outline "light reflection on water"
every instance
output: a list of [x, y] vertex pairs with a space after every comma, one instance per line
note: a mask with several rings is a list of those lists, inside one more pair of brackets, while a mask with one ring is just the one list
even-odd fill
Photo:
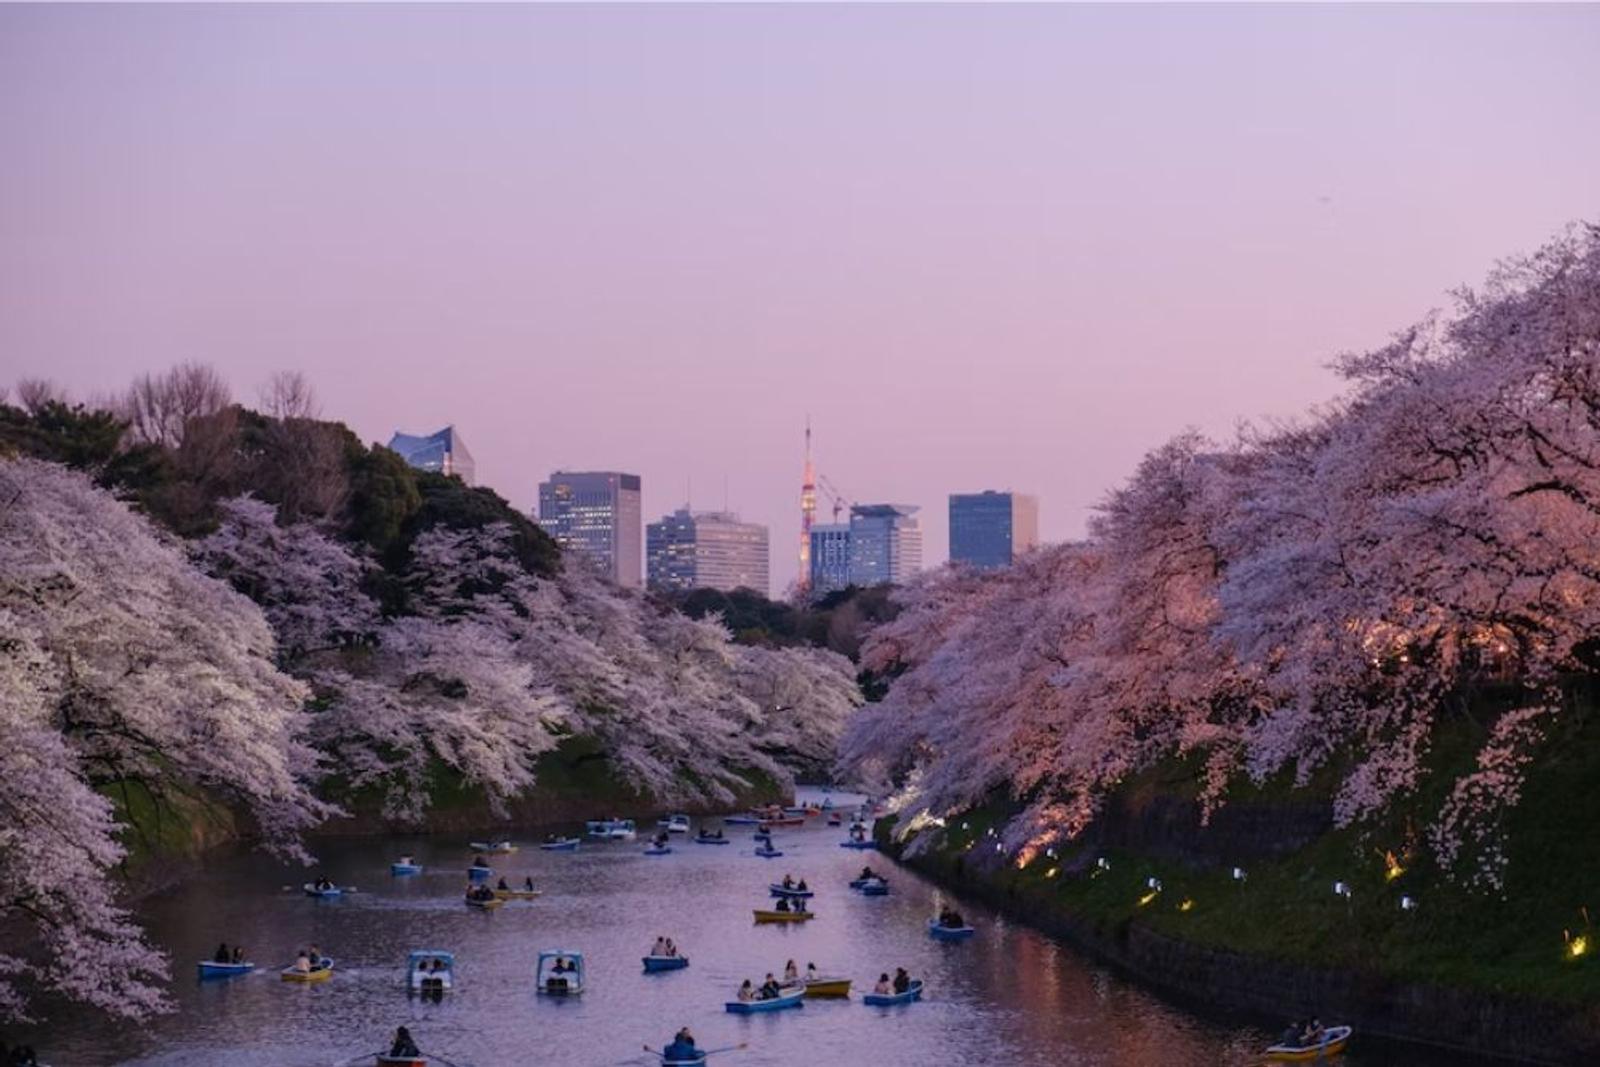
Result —
[[[967, 901], [958, 904], [980, 930], [972, 941], [953, 945], [930, 941], [922, 924], [945, 897], [937, 888], [875, 853], [840, 849], [843, 831], [816, 820], [803, 829], [778, 831], [782, 860], [755, 858], [747, 827], [728, 828], [735, 844], [711, 848], [675, 837], [672, 856], [644, 857], [641, 842], [584, 844], [578, 853], [545, 853], [533, 847], [492, 861], [514, 886], [530, 873], [546, 895], [484, 914], [462, 906], [466, 838], [337, 839], [318, 842], [327, 875], [361, 892], [338, 901], [311, 900], [292, 888], [309, 876], [251, 852], [221, 857], [202, 876], [149, 902], [142, 912], [151, 935], [174, 958], [176, 1013], [135, 1029], [84, 1015], [63, 1020], [39, 1037], [57, 1067], [104, 1064], [323, 1067], [381, 1047], [398, 1024], [409, 1025], [423, 1048], [461, 1065], [653, 1063], [640, 1046], [660, 1047], [679, 1026], [690, 1025], [704, 1048], [748, 1041], [749, 1050], [717, 1061], [731, 1067], [789, 1064], [951, 1065], [1209, 1065], [1254, 1062], [1251, 1052], [1267, 1042], [1262, 1031], [1207, 1022], [1165, 1004], [1043, 937]], [[752, 1016], [725, 1015], [722, 1006], [742, 979], [780, 971], [789, 958], [854, 978], [859, 989], [899, 965], [928, 982], [923, 1004], [871, 1010], [858, 1001], [808, 1001], [802, 1010]], [[458, 958], [457, 989], [438, 1004], [407, 997], [402, 984], [405, 955], [412, 948], [452, 949]], [[531, 987], [536, 953], [561, 947], [581, 950], [587, 961], [589, 990], [571, 1001], [537, 997]], [[814, 920], [800, 927], [753, 925], [750, 909], [769, 906], [766, 885], [788, 872], [817, 889]], [[193, 966], [220, 941], [242, 941], [263, 971], [232, 981], [197, 983]], [[282, 983], [275, 972], [309, 941], [339, 961], [332, 981], [308, 987]], [[672, 936], [692, 961], [688, 970], [642, 975], [640, 959], [659, 933]], [[866, 862], [891, 872], [892, 893], [884, 898], [862, 898], [845, 885]], [[392, 879], [387, 864], [405, 851], [427, 866], [423, 875]], [[1352, 1067], [1389, 1061], [1350, 1057]]]

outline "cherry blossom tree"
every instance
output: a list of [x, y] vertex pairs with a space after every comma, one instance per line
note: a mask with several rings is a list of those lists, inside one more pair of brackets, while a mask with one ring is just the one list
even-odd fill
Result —
[[[164, 1006], [155, 983], [166, 966], [116, 904], [111, 872], [123, 856], [116, 813], [97, 788], [137, 782], [159, 798], [167, 788], [199, 786], [250, 811], [271, 846], [295, 853], [299, 834], [327, 810], [307, 790], [316, 758], [300, 737], [305, 687], [275, 668], [273, 633], [255, 604], [193, 568], [175, 544], [82, 475], [49, 463], [26, 459], [0, 461], [0, 738], [0, 772], [8, 785], [0, 802], [0, 914], [29, 926], [38, 937], [39, 957], [27, 970], [35, 985], [136, 1019]], [[0, 961], [0, 1011], [15, 1016], [25, 1009], [26, 989], [16, 981], [23, 965], [10, 957]]]
[[1350, 393], [1304, 420], [1217, 446], [1187, 433], [1153, 453], [1101, 509], [1087, 544], [1050, 549], [997, 574], [941, 573], [904, 591], [905, 612], [872, 635], [863, 653], [867, 667], [896, 677], [885, 702], [864, 712], [845, 733], [845, 764], [862, 770], [879, 764], [915, 783], [906, 810], [943, 816], [1004, 787], [1025, 804], [1006, 839], [1021, 850], [1083, 830], [1108, 789], [1155, 761], [1190, 752], [1204, 757], [1203, 812], [1225, 802], [1229, 783], [1241, 772], [1261, 780], [1289, 767], [1302, 785], [1316, 769], [1337, 762], [1343, 776], [1332, 810], [1340, 825], [1372, 818], [1419, 784], [1441, 715], [1466, 678], [1486, 669], [1515, 674], [1526, 694], [1491, 727], [1475, 771], [1458, 781], [1429, 835], [1439, 861], [1463, 881], [1492, 890], [1504, 876], [1503, 817], [1538, 766], [1543, 729], [1561, 705], [1556, 688], [1564, 674], [1594, 669], [1600, 614], [1600, 249], [1600, 230], [1588, 226], [1498, 270], [1481, 292], [1462, 291], [1452, 315], [1433, 314], [1377, 350], [1341, 359]]

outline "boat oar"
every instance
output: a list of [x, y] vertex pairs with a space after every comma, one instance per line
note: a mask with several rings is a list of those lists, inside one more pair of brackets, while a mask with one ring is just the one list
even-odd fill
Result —
[[384, 1050], [376, 1050], [376, 1051], [357, 1055], [338, 1061], [334, 1065], [334, 1067], [345, 1067], [345, 1065], [354, 1064], [359, 1060], [371, 1058], [375, 1059], [376, 1057], [384, 1054]]
[[[717, 1054], [733, 1051], [744, 1050], [748, 1048], [748, 1042], [742, 1042], [737, 1044], [706, 1050], [698, 1050], [706, 1057]], [[645, 1045], [642, 1050], [653, 1055], [665, 1063], [674, 1063], [679, 1061], [669, 1061], [664, 1054], [649, 1045]]]

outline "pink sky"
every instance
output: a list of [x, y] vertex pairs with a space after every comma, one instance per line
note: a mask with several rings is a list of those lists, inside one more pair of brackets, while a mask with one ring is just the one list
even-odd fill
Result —
[[455, 422], [477, 457], [480, 479], [525, 508], [551, 468], [621, 468], [643, 475], [647, 519], [680, 504], [691, 478], [696, 506], [731, 506], [773, 529], [774, 592], [793, 577], [802, 422], [812, 413], [820, 470], [857, 500], [921, 504], [931, 562], [944, 559], [947, 493], [1007, 487], [1038, 493], [1046, 538], [1079, 536], [1092, 505], [1152, 447], [1189, 424], [1226, 437], [1239, 420], [1291, 415], [1336, 393], [1324, 363], [1342, 349], [1375, 345], [1508, 254], [1533, 248], [1571, 220], [1600, 218], [1600, 7], [282, 7], [266, 7], [0, 7], [0, 381], [46, 375], [87, 396], [184, 358], [214, 362], [246, 398], [275, 368], [311, 374], [327, 411], [373, 441]]

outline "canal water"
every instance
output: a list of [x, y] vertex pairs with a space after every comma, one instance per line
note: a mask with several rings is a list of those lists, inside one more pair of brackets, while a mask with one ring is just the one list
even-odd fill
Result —
[[[874, 852], [839, 848], [845, 833], [818, 820], [775, 836], [783, 859], [756, 857], [749, 827], [730, 827], [731, 846], [705, 846], [675, 835], [670, 856], [645, 857], [641, 841], [582, 845], [578, 853], [540, 852], [531, 834], [517, 854], [491, 858], [513, 886], [530, 874], [545, 896], [484, 913], [462, 905], [466, 842], [445, 837], [332, 839], [317, 842], [326, 875], [359, 891], [340, 900], [312, 900], [298, 890], [308, 873], [247, 851], [217, 859], [204, 874], [148, 902], [140, 912], [153, 939], [173, 957], [175, 1013], [141, 1025], [114, 1024], [87, 1014], [62, 1018], [37, 1035], [55, 1067], [132, 1063], [168, 1067], [328, 1067], [381, 1048], [398, 1025], [408, 1025], [423, 1050], [459, 1066], [652, 1064], [642, 1046], [660, 1047], [687, 1024], [703, 1048], [746, 1043], [748, 1048], [711, 1059], [727, 1067], [827, 1064], [923, 1067], [954, 1065], [1213, 1065], [1256, 1063], [1269, 1035], [1258, 1029], [1213, 1023], [1179, 1011], [1040, 935], [969, 902], [954, 901], [979, 932], [966, 944], [935, 943], [923, 925], [946, 899], [939, 889]], [[899, 965], [927, 983], [923, 1002], [884, 1010], [849, 1001], [809, 1000], [798, 1010], [743, 1017], [723, 1012], [740, 981], [780, 972], [788, 959], [854, 978], [858, 991]], [[457, 988], [438, 1003], [407, 996], [402, 979], [410, 949], [445, 949], [457, 954]], [[548, 949], [581, 951], [587, 964], [588, 991], [566, 1001], [534, 994], [536, 954]], [[799, 926], [754, 925], [751, 909], [770, 907], [767, 885], [788, 873], [815, 888], [814, 920]], [[234, 980], [199, 982], [194, 967], [223, 941], [243, 944], [262, 970]], [[335, 975], [319, 986], [283, 983], [276, 972], [309, 942], [337, 960]], [[663, 933], [692, 961], [684, 971], [644, 975], [640, 958]], [[867, 899], [846, 886], [866, 862], [890, 874], [891, 895]], [[1345, 1057], [1350, 1067], [1425, 1062], [1416, 1056], [1359, 1051]], [[427, 868], [420, 876], [390, 877], [389, 861], [408, 851]]]

